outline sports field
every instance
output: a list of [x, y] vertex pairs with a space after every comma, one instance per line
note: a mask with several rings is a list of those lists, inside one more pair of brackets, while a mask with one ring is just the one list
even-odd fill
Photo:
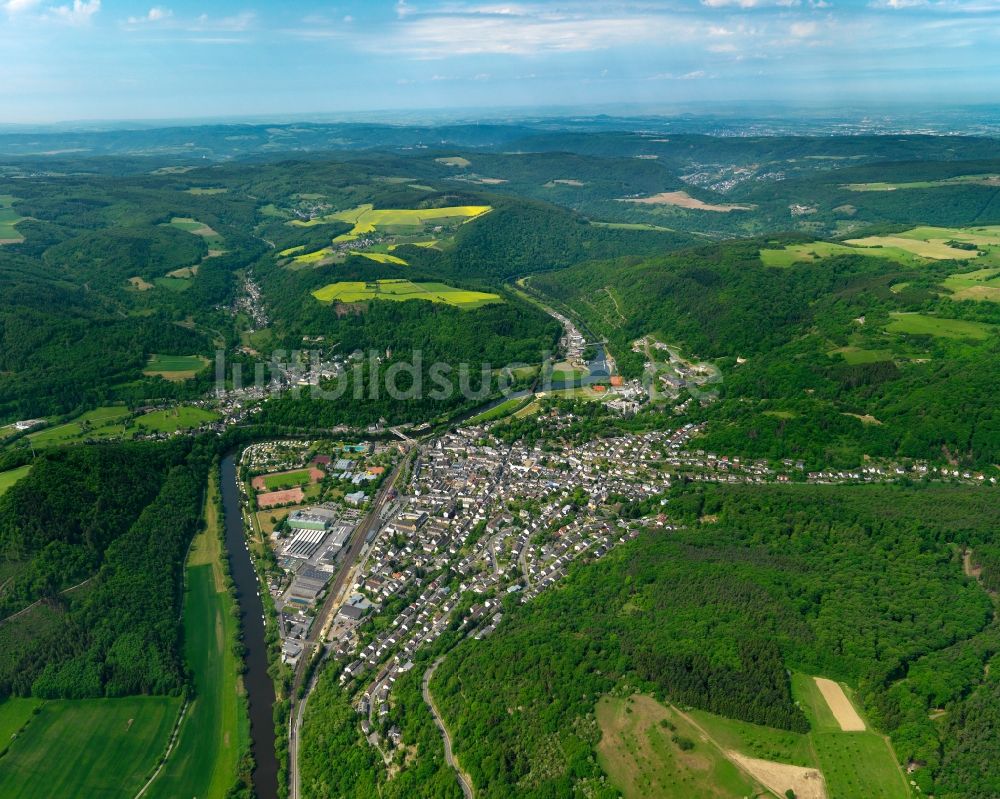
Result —
[[442, 283], [416, 283], [403, 279], [362, 282], [341, 282], [330, 284], [311, 293], [318, 301], [325, 302], [352, 303], [378, 299], [391, 301], [424, 300], [451, 305], [463, 309], [469, 309], [495, 302], [502, 302], [501, 298], [495, 294], [458, 289]]
[[[30, 471], [31, 464], [7, 471], [0, 472], [0, 497], [13, 485]], [[1, 743], [3, 738], [0, 738]]]
[[303, 485], [313, 482], [324, 474], [318, 470], [304, 468], [301, 469], [256, 476], [252, 481], [252, 485], [257, 491], [267, 490], [271, 491]]
[[149, 376], [160, 376], [168, 380], [186, 380], [192, 378], [211, 363], [207, 358], [195, 355], [191, 356], [152, 354], [146, 368], [142, 373]]
[[23, 219], [13, 208], [12, 205], [15, 199], [12, 195], [0, 195], [0, 245], [18, 243], [24, 241], [24, 236], [16, 229], [15, 225]]
[[197, 797], [201, 799], [223, 799], [234, 781], [239, 757], [249, 742], [249, 722], [244, 701], [239, 665], [233, 651], [236, 633], [233, 601], [225, 590], [222, 566], [223, 549], [218, 534], [219, 520], [215, 503], [218, 488], [213, 477], [206, 502], [206, 528], [193, 539], [187, 565], [184, 607], [184, 636], [186, 661], [194, 676], [195, 696], [187, 711], [174, 749], [144, 797], [152, 799], [173, 799], [177, 797]]
[[154, 411], [137, 418], [134, 422], [135, 427], [149, 431], [167, 433], [199, 427], [203, 424], [214, 421], [220, 418], [218, 413], [196, 407], [186, 406], [170, 409]]
[[[79, 797], [102, 797], [132, 799], [150, 775], [164, 752], [181, 703], [179, 697], [129, 697], [110, 699], [62, 700], [45, 702], [37, 715], [31, 715], [26, 727], [10, 745], [8, 752], [0, 761], [0, 797], [44, 797], [48, 799], [75, 799]], [[25, 703], [33, 700], [7, 701], [0, 705], [0, 729], [5, 731], [24, 717]]]
[[972, 321], [941, 318], [924, 314], [895, 312], [891, 314], [892, 319], [885, 329], [891, 333], [897, 333], [919, 335], [927, 335], [946, 338], [984, 340], [988, 338], [997, 328], [993, 325]]

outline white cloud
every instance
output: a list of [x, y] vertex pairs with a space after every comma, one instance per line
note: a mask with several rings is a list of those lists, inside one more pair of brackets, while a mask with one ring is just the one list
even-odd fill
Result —
[[815, 35], [818, 30], [818, 25], [814, 22], [798, 22], [791, 24], [789, 29], [792, 36], [796, 38], [807, 38]]
[[48, 17], [72, 25], [87, 25], [101, 9], [101, 0], [73, 0], [72, 6], [68, 5], [58, 6], [48, 9]]
[[40, 0], [7, 0], [2, 6], [7, 13], [12, 15], [28, 11], [39, 5]]
[[670, 41], [691, 40], [698, 28], [691, 20], [658, 13], [641, 13], [616, 15], [570, 12], [542, 6], [515, 5], [462, 7], [419, 14], [403, 2], [396, 7], [401, 19], [392, 27], [359, 41], [360, 45], [375, 51], [402, 52], [420, 58], [435, 58], [460, 55], [488, 54], [533, 55], [551, 52], [580, 52], [651, 41]]
[[173, 16], [173, 12], [169, 9], [157, 6], [150, 8], [146, 15], [138, 17], [134, 16], [128, 18], [127, 23], [130, 25], [138, 25], [148, 23], [157, 23], [168, 19]]

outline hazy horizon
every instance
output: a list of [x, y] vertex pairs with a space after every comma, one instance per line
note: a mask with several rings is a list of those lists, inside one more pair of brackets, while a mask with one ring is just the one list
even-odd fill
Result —
[[38, 124], [114, 120], [154, 121], [417, 112], [421, 110], [587, 108], [620, 105], [681, 105], [693, 103], [748, 103], [878, 107], [883, 104], [976, 104], [992, 102], [1000, 85], [1000, 52], [994, 47], [1000, 4], [994, 0], [870, 0], [679, 0], [675, 2], [568, 3], [548, 2], [505, 3], [404, 0], [297, 4], [293, 10], [275, 3], [225, 0], [207, 6], [187, 0], [144, 2], [105, 0], [0, 0], [0, 38], [15, 75], [0, 87], [0, 123]]

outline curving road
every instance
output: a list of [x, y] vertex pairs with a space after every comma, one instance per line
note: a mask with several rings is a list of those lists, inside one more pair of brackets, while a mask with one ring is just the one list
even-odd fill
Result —
[[442, 734], [444, 745], [446, 762], [456, 773], [461, 788], [466, 799], [474, 799], [474, 791], [471, 780], [467, 774], [463, 771], [453, 755], [451, 739], [438, 710], [429, 689], [429, 683], [434, 673], [445, 657], [441, 656], [424, 672], [422, 687], [423, 700], [428, 706], [435, 722]]

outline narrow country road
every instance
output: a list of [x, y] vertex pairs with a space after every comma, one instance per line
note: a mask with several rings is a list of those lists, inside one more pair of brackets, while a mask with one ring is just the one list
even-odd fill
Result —
[[473, 799], [474, 793], [471, 780], [461, 768], [453, 754], [451, 739], [430, 692], [429, 683], [434, 673], [444, 658], [443, 656], [437, 659], [426, 671], [423, 677], [422, 692], [424, 701], [428, 706], [435, 722], [442, 734], [444, 745], [446, 762], [456, 773], [461, 788], [466, 799]]

